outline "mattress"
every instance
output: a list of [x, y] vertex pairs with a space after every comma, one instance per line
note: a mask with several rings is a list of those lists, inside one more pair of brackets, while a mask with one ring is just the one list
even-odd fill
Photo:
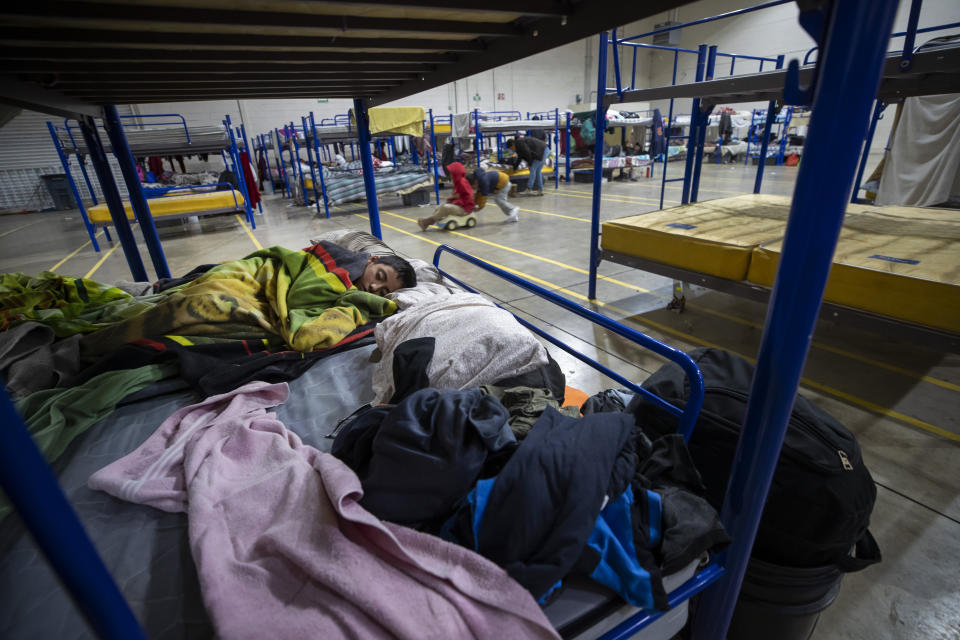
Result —
[[614, 127], [643, 126], [648, 126], [652, 124], [654, 118], [647, 116], [649, 117], [631, 118], [625, 118], [607, 119], [607, 128]]
[[[326, 190], [327, 200], [330, 205], [338, 205], [343, 203], [365, 199], [366, 195], [362, 174], [354, 174], [343, 172], [334, 172], [326, 170], [324, 177], [324, 186]], [[391, 170], [383, 174], [375, 173], [376, 190], [378, 194], [409, 192], [416, 188], [433, 186], [433, 176], [420, 169], [404, 167], [397, 171]], [[304, 182], [308, 193], [312, 199], [313, 181], [309, 175], [304, 175]]]
[[779, 196], [749, 194], [733, 197], [695, 203], [604, 222], [602, 226], [601, 247], [605, 250], [631, 255], [689, 270], [738, 281], [746, 279], [753, 249], [764, 242], [775, 242], [782, 238], [788, 213], [789, 199]]
[[[960, 334], [960, 211], [945, 209], [923, 209], [908, 207], [873, 207], [869, 205], [850, 205], [839, 240], [824, 297], [829, 302]], [[783, 243], [778, 239], [754, 248], [747, 278], [751, 282], [769, 287], [773, 285]]]
[[554, 130], [557, 126], [556, 120], [503, 120], [499, 121], [489, 120], [480, 120], [480, 126], [482, 132], [505, 132], [522, 131], [534, 129], [549, 130]]
[[[156, 155], [188, 155], [204, 153], [217, 153], [221, 150], [230, 148], [230, 141], [227, 131], [222, 125], [212, 126], [189, 126], [188, 131], [182, 126], [163, 126], [139, 128], [128, 124], [124, 130], [130, 150], [135, 156]], [[76, 152], [86, 155], [90, 154], [82, 136], [77, 128], [73, 127], [70, 133], [62, 129], [57, 130], [58, 137], [66, 152]], [[113, 153], [107, 135], [101, 131], [101, 136], [106, 152]]]
[[[525, 168], [514, 171], [515, 170], [510, 170], [498, 169], [512, 178], [510, 179], [517, 178], [529, 177], [530, 173], [529, 168]], [[544, 166], [541, 172], [541, 175], [552, 175], [554, 170], [553, 167]]]
[[[87, 489], [87, 480], [94, 471], [136, 449], [172, 412], [203, 399], [192, 391], [180, 390], [123, 406], [81, 435], [54, 466], [62, 488], [146, 634], [151, 639], [211, 638], [215, 635], [204, 607], [187, 537], [187, 516], [183, 513], [168, 513], [142, 505], [123, 502], [105, 493]], [[95, 638], [18, 519], [10, 516], [0, 525], [0, 638], [56, 638], [63, 640]], [[307, 444], [328, 452], [333, 441], [325, 437], [340, 420], [373, 399], [371, 354], [375, 345], [367, 345], [321, 360], [300, 377], [290, 382], [290, 397], [274, 410], [279, 418]]]
[[[158, 198], [153, 198], [148, 201], [150, 212], [153, 218], [189, 216], [235, 211], [243, 208], [245, 202], [242, 194], [236, 190], [174, 195]], [[113, 224], [107, 204], [100, 204], [87, 209], [87, 213], [91, 222], [97, 224]], [[129, 220], [135, 220], [135, 215], [130, 201], [124, 201], [124, 206]]]
[[[603, 168], [606, 169], [630, 167], [640, 167], [650, 165], [652, 160], [647, 156], [621, 156], [617, 157], [607, 157], [603, 158]], [[590, 159], [581, 160], [581, 164], [577, 164], [575, 158], [571, 163], [571, 168], [575, 170], [591, 170], [595, 167]]]

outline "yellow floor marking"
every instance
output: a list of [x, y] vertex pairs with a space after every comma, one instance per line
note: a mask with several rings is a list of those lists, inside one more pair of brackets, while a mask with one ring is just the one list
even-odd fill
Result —
[[[629, 196], [634, 199], [629, 200], [622, 198], [611, 196], [603, 196], [602, 201], [630, 204], [644, 204], [659, 205], [659, 199], [650, 197], [648, 198], [643, 198], [636, 196]], [[553, 195], [572, 198], [592, 200], [592, 195], [579, 195], [571, 193], [556, 192]], [[642, 200], [646, 200], [648, 202], [643, 202]]]
[[32, 222], [1, 233], [0, 234], [0, 238], [10, 234], [33, 225], [38, 224], [41, 220], [36, 221]]
[[84, 276], [85, 279], [89, 279], [112, 254], [114, 252], [122, 245], [118, 242], [108, 251], [103, 255], [100, 259]]
[[264, 248], [262, 246], [242, 219], [239, 214], [236, 214], [235, 217], [254, 245], [258, 250], [262, 250]]
[[589, 218], [585, 218], [547, 212], [535, 210], [520, 208], [520, 211], [555, 217], [590, 223], [591, 219]]
[[[55, 271], [66, 262], [73, 257], [87, 246], [91, 245], [91, 241], [89, 240], [69, 254], [54, 265], [48, 270]], [[97, 233], [95, 237], [99, 237], [103, 235], [104, 232], [102, 230]]]
[[[648, 326], [677, 337], [692, 344], [728, 350], [754, 363], [754, 359], [721, 346], [644, 317], [639, 317], [615, 306], [598, 300], [591, 301], [585, 295], [566, 289], [555, 284], [491, 261], [485, 260], [492, 265], [525, 278], [547, 288], [563, 293], [572, 298], [612, 310], [623, 315], [625, 320]], [[880, 405], [817, 382], [804, 378], [800, 381], [804, 385], [834, 396], [872, 412], [900, 421], [953, 441], [960, 442], [960, 435], [954, 433], [918, 419], [884, 407]], [[412, 233], [387, 224], [381, 223], [384, 227], [437, 246], [441, 243], [425, 238], [422, 233]], [[403, 219], [408, 218], [387, 212], [382, 212]], [[461, 236], [476, 240], [468, 235], [456, 233]], [[354, 214], [361, 218], [369, 220], [367, 216]], [[504, 247], [512, 251], [519, 251]]]

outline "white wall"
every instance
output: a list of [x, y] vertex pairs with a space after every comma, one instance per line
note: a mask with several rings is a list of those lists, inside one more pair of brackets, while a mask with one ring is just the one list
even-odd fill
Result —
[[[720, 52], [768, 57], [785, 54], [785, 65], [792, 57], [802, 61], [806, 52], [817, 44], [797, 23], [798, 8], [792, 2], [735, 17], [686, 28], [681, 31], [679, 47], [696, 50], [700, 44], [717, 45]], [[670, 85], [673, 68], [673, 53], [642, 49], [638, 56], [638, 86], [641, 69], [646, 72], [646, 87]], [[676, 19], [683, 23], [750, 6], [742, 0], [703, 0], [680, 8]], [[960, 2], [956, 0], [924, 0], [918, 26], [923, 27], [960, 21]], [[886, 144], [893, 118], [892, 106], [879, 122], [871, 148], [874, 161], [868, 168], [868, 174]], [[680, 54], [676, 83], [681, 84], [695, 81], [696, 55]], [[652, 31], [655, 24], [674, 18], [672, 12], [629, 25], [621, 31], [624, 36]], [[910, 7], [910, 0], [901, 0], [893, 31], [905, 31]], [[758, 62], [738, 61], [734, 68], [735, 75], [758, 71]], [[624, 46], [621, 67], [624, 79], [631, 74], [632, 54]], [[717, 64], [715, 77], [729, 74], [730, 58], [721, 58]], [[691, 100], [674, 100], [674, 112], [689, 114]], [[917, 45], [935, 36], [959, 33], [960, 29], [918, 35]], [[731, 106], [741, 109], [766, 107], [766, 103], [744, 103]], [[652, 102], [652, 107], [660, 108], [666, 117], [669, 100]], [[903, 44], [903, 37], [891, 39], [890, 50], [899, 50]], [[612, 60], [608, 69], [608, 87], [614, 86]], [[653, 39], [647, 38], [642, 41], [650, 43]], [[773, 68], [765, 63], [764, 69]]]

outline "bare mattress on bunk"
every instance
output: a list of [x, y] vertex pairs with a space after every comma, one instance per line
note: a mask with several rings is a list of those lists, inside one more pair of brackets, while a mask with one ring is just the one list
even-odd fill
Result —
[[[245, 201], [242, 194], [236, 190], [225, 190], [208, 192], [173, 195], [147, 200], [151, 215], [155, 218], [172, 217], [179, 217], [238, 211], [243, 209]], [[112, 220], [107, 204], [100, 204], [90, 207], [87, 211], [90, 221], [95, 224], [112, 224]], [[124, 205], [128, 220], [134, 220], [134, 213], [130, 200], [125, 200]]]
[[[901, 207], [880, 207], [850, 204], [847, 211], [824, 298], [829, 302], [960, 334], [960, 210]], [[601, 248], [606, 251], [636, 257], [702, 274], [769, 287], [773, 285], [790, 206], [789, 196], [751, 194], [702, 202], [603, 222]]]

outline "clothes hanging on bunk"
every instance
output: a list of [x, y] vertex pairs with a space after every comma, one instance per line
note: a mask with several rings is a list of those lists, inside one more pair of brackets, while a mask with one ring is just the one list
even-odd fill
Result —
[[156, 176], [160, 176], [164, 171], [162, 158], [153, 156], [147, 158], [148, 169], [150, 173], [151, 172]]
[[339, 432], [330, 452], [356, 472], [364, 489], [361, 505], [379, 518], [400, 524], [419, 527], [441, 522], [449, 517], [480, 476], [490, 457], [509, 454], [517, 445], [508, 423], [509, 413], [498, 400], [476, 388], [464, 391], [428, 389], [418, 390], [395, 406], [385, 405], [374, 407], [356, 417]]
[[296, 636], [341, 637], [345, 629], [362, 638], [423, 638], [426, 624], [432, 637], [558, 638], [555, 631], [530, 596], [495, 565], [472, 552], [419, 532], [377, 520], [357, 503], [363, 493], [356, 475], [337, 459], [305, 444], [268, 410], [287, 400], [288, 385], [255, 383], [175, 412], [134, 452], [90, 476], [89, 488], [105, 491], [121, 499], [172, 512], [187, 512], [191, 548], [205, 604], [219, 637], [235, 639]]
[[659, 109], [654, 109], [652, 133], [651, 156], [655, 157], [665, 154], [667, 150], [667, 139], [664, 132], [663, 119], [662, 115]]
[[243, 177], [245, 181], [247, 191], [249, 198], [249, 203], [251, 207], [256, 207], [261, 200], [260, 193], [255, 179], [251, 167], [250, 157], [247, 151], [240, 151], [240, 160], [242, 167]]
[[729, 143], [733, 132], [732, 120], [729, 112], [723, 110], [719, 117], [718, 133], [723, 140], [724, 144]]

